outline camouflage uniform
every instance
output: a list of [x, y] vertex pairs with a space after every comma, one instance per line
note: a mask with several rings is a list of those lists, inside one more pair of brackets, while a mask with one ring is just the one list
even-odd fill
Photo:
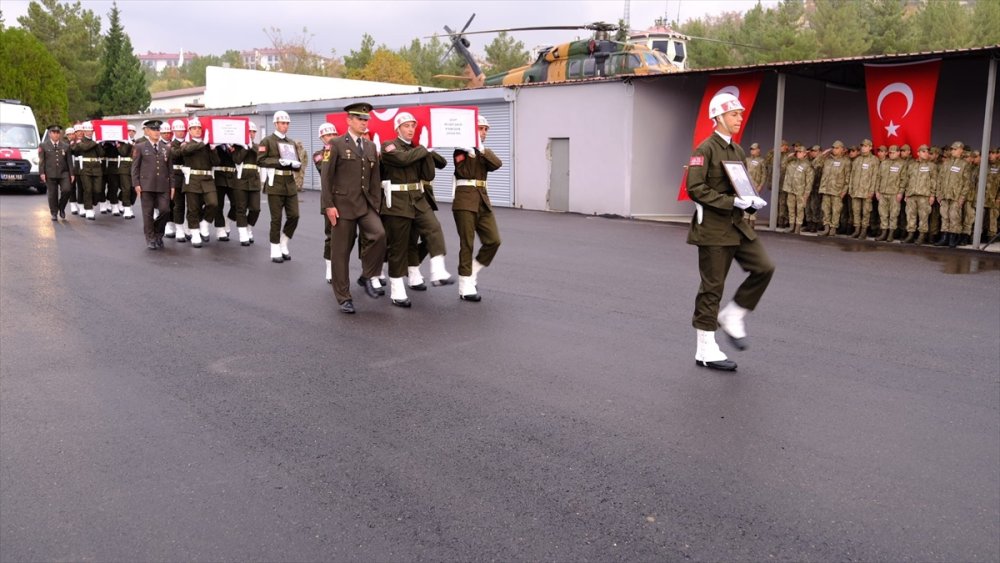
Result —
[[793, 226], [793, 232], [797, 234], [801, 233], [805, 212], [806, 203], [813, 185], [814, 173], [812, 165], [805, 157], [804, 147], [802, 151], [803, 157], [790, 162], [786, 168], [782, 187], [782, 191], [786, 194], [786, 198], [790, 220]]
[[[969, 197], [971, 189], [971, 166], [963, 157], [951, 157], [945, 161], [939, 170], [939, 186], [938, 190], [942, 223], [942, 238], [935, 244], [943, 246], [945, 244], [952, 246], [957, 246], [957, 239], [953, 245], [949, 235], [956, 235], [962, 231], [962, 210], [965, 202]], [[961, 144], [956, 142], [952, 145], [952, 149], [961, 148]]]
[[964, 207], [964, 225], [963, 234], [966, 238], [966, 244], [972, 244], [971, 236], [973, 232], [975, 220], [976, 206], [978, 202], [978, 182], [980, 171], [981, 161], [979, 151], [972, 151], [969, 161], [971, 167], [970, 172], [970, 184], [969, 197], [966, 199]]
[[930, 213], [930, 199], [935, 197], [937, 193], [937, 165], [928, 157], [913, 164], [906, 182], [905, 196], [907, 215], [907, 228], [908, 236], [905, 242], [914, 242], [915, 233], [919, 230], [919, 236], [916, 240], [916, 244], [922, 244], [925, 240], [928, 230], [928, 217]]
[[[767, 173], [766, 162], [765, 158], [758, 156], [750, 156], [745, 159], [745, 164], [750, 178], [758, 195], [766, 188]], [[754, 215], [747, 214], [747, 218], [752, 228], [755, 226], [755, 219]], [[759, 145], [756, 143], [751, 144], [751, 150], [758, 149]]]
[[867, 230], [869, 226], [871, 207], [871, 200], [876, 190], [879, 166], [878, 158], [871, 154], [863, 154], [856, 158], [852, 164], [850, 179], [850, 193], [852, 200], [852, 215], [855, 232], [851, 235], [863, 239], [867, 237]]
[[[843, 203], [843, 198], [846, 193], [851, 164], [849, 158], [844, 155], [839, 156], [821, 155], [817, 160], [822, 169], [822, 177], [818, 192], [823, 196], [822, 207], [822, 217], [824, 228], [823, 235], [834, 235], [839, 225]], [[838, 141], [833, 145], [842, 147], [844, 145]]]
[[991, 238], [997, 234], [997, 224], [1000, 217], [1000, 148], [994, 148], [990, 154], [989, 166], [984, 206], [988, 212], [987, 231], [989, 237]]
[[877, 196], [882, 232], [877, 240], [882, 241], [892, 241], [900, 213], [900, 203], [902, 199], [902, 193], [906, 186], [907, 173], [910, 165], [898, 158], [898, 149], [894, 144], [890, 149], [890, 155], [888, 159], [882, 161], [879, 166], [877, 182]]
[[817, 163], [819, 155], [820, 149], [819, 145], [814, 145], [810, 150], [809, 157], [813, 167], [814, 173], [813, 185], [810, 192], [810, 195], [806, 203], [804, 230], [808, 232], [817, 232], [822, 224], [822, 197], [819, 193], [819, 186], [821, 182], [822, 174], [822, 167]]

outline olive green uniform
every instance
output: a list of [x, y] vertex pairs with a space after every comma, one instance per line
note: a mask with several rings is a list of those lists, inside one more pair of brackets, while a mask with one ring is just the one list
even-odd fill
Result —
[[232, 193], [236, 183], [236, 170], [233, 153], [236, 147], [229, 145], [218, 145], [215, 149], [219, 158], [219, 164], [213, 167], [214, 180], [216, 187], [218, 205], [216, 215], [213, 219], [215, 228], [226, 228], [225, 199], [229, 199], [230, 214], [233, 215], [234, 202]]
[[388, 254], [389, 278], [401, 278], [408, 275], [409, 251], [411, 230], [415, 230], [427, 243], [429, 253], [433, 256], [445, 255], [445, 246], [443, 232], [426, 195], [421, 180], [421, 171], [424, 161], [431, 159], [429, 151], [424, 146], [410, 144], [398, 138], [383, 143], [381, 155], [381, 178], [384, 186], [388, 181], [387, 192], [382, 199], [380, 212], [385, 229]]
[[127, 142], [122, 142], [118, 144], [117, 149], [119, 154], [117, 172], [120, 191], [120, 201], [124, 207], [132, 207], [135, 201], [135, 190], [132, 182], [131, 171], [133, 143]]
[[733, 300], [737, 305], [750, 310], [755, 309], [770, 281], [775, 269], [756, 233], [746, 222], [743, 211], [734, 206], [736, 192], [722, 166], [723, 161], [745, 161], [745, 153], [739, 145], [728, 142], [717, 133], [713, 133], [695, 149], [688, 168], [687, 192], [692, 200], [702, 207], [702, 218], [700, 222], [697, 211], [692, 219], [687, 243], [698, 246], [701, 283], [696, 298], [692, 324], [696, 329], [714, 332], [718, 327], [718, 312], [727, 274], [734, 258], [749, 275], [736, 291]]
[[49, 208], [51, 215], [55, 216], [59, 213], [64, 213], [71, 194], [71, 177], [73, 173], [70, 167], [70, 145], [61, 139], [58, 143], [54, 143], [47, 137], [38, 147], [39, 162], [38, 166], [40, 173], [45, 175], [45, 181]]
[[475, 158], [463, 150], [455, 150], [453, 157], [455, 168], [456, 187], [452, 208], [460, 243], [458, 276], [470, 277], [473, 272], [473, 249], [476, 235], [479, 235], [481, 246], [474, 260], [485, 266], [489, 266], [497, 253], [501, 241], [491, 202], [488, 193], [487, 174], [502, 167], [502, 162], [491, 149], [487, 148], [481, 151], [475, 148]]
[[965, 201], [969, 199], [971, 188], [971, 172], [972, 166], [963, 158], [949, 158], [942, 165], [939, 171], [938, 198], [940, 205], [942, 223], [941, 232], [959, 234], [962, 230], [962, 212]]
[[[448, 162], [437, 152], [429, 151], [430, 158], [423, 160], [420, 171], [420, 179], [425, 195], [432, 210], [437, 213], [438, 208], [433, 189], [433, 181], [436, 176], [436, 170], [445, 168]], [[418, 267], [430, 251], [426, 240], [420, 238], [417, 229], [411, 229], [410, 242], [408, 253], [408, 267]], [[442, 247], [441, 252], [445, 252]]]
[[103, 176], [104, 183], [101, 194], [101, 202], [107, 202], [112, 206], [102, 212], [111, 212], [113, 207], [119, 203], [119, 196], [120, 186], [118, 170], [118, 160], [119, 156], [117, 142], [112, 142], [106, 141], [101, 143], [103, 152]]
[[849, 190], [852, 200], [852, 218], [855, 229], [860, 229], [859, 237], [864, 238], [870, 223], [871, 203], [877, 188], [879, 161], [877, 157], [871, 154], [866, 155], [862, 154], [855, 159], [851, 166], [850, 186]]
[[258, 146], [255, 142], [243, 147], [236, 147], [232, 155], [232, 159], [237, 171], [233, 176], [232, 201], [229, 218], [237, 223], [237, 227], [255, 226], [261, 211], [260, 202], [261, 184], [258, 163]]
[[83, 204], [85, 210], [90, 211], [100, 199], [102, 171], [103, 152], [102, 147], [91, 138], [85, 137], [71, 147], [71, 153], [78, 156], [78, 161], [82, 163], [79, 175], [83, 192]]
[[[282, 144], [291, 145], [293, 153], [297, 155], [294, 141], [288, 137], [280, 137], [273, 133], [263, 139], [258, 148], [258, 166], [273, 170], [273, 180], [271, 170], [267, 171], [267, 182], [263, 189], [267, 195], [270, 214], [271, 215], [269, 239], [271, 244], [279, 244], [281, 240], [280, 236], [283, 232], [287, 238], [292, 239], [299, 219], [298, 191], [294, 179], [294, 167], [278, 163], [282, 158], [279, 147]], [[284, 226], [282, 229], [282, 214], [283, 210], [286, 218]]]
[[790, 223], [796, 232], [801, 232], [801, 227], [804, 220], [806, 206], [814, 180], [814, 171], [812, 165], [806, 158], [790, 161], [786, 167], [782, 189], [786, 198]]
[[[183, 142], [176, 136], [170, 143], [171, 152], [172, 156], [171, 161], [171, 166], [175, 190], [171, 201], [172, 215], [172, 222], [176, 225], [180, 226], [186, 224], [185, 203], [185, 194], [183, 188], [185, 184], [184, 175], [182, 169], [184, 165], [184, 158], [180, 151]], [[183, 236], [177, 238], [178, 241], [183, 241], [187, 239]]]
[[210, 146], [200, 141], [191, 140], [181, 144], [180, 151], [185, 167], [190, 169], [188, 177], [183, 189], [186, 199], [188, 229], [199, 229], [199, 221], [213, 219], [218, 207], [218, 202], [212, 167], [219, 164], [218, 154]]

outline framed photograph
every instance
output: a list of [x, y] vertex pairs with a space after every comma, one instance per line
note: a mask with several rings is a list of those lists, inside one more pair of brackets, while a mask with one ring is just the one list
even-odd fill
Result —
[[289, 143], [278, 143], [279, 155], [281, 159], [292, 161], [298, 163], [299, 161], [295, 146]]
[[739, 198], [753, 197], [758, 195], [749, 176], [744, 163], [739, 161], [723, 161], [722, 163], [725, 171], [731, 182]]

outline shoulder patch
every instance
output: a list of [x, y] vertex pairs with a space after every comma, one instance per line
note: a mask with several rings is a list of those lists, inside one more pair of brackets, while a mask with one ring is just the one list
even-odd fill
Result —
[[689, 162], [689, 166], [704, 166], [704, 156], [696, 155], [697, 156], [692, 156]]
[[263, 144], [258, 147], [258, 151], [259, 153], [263, 153], [267, 152], [267, 147]]
[[321, 151], [316, 152], [313, 157], [314, 162], [319, 162], [323, 159], [323, 155]]
[[394, 144], [390, 143], [385, 146], [384, 149], [385, 152], [393, 152], [396, 148]]
[[455, 155], [454, 159], [456, 164], [464, 161], [466, 157], [464, 153], [460, 153], [460, 154]]

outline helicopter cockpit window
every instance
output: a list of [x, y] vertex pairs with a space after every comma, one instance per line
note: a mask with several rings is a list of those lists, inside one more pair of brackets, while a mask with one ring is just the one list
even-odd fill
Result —
[[632, 54], [628, 55], [626, 63], [628, 70], [633, 70], [642, 66], [641, 59], [636, 55]]
[[680, 63], [684, 62], [685, 56], [685, 43], [678, 41], [674, 43], [675, 54], [672, 61]]
[[646, 65], [650, 67], [654, 67], [658, 66], [662, 64], [660, 60], [652, 53], [645, 53], [644, 57], [646, 62]]
[[668, 53], [669, 41], [665, 40], [661, 40], [659, 41], [652, 41], [652, 48], [663, 53]]

